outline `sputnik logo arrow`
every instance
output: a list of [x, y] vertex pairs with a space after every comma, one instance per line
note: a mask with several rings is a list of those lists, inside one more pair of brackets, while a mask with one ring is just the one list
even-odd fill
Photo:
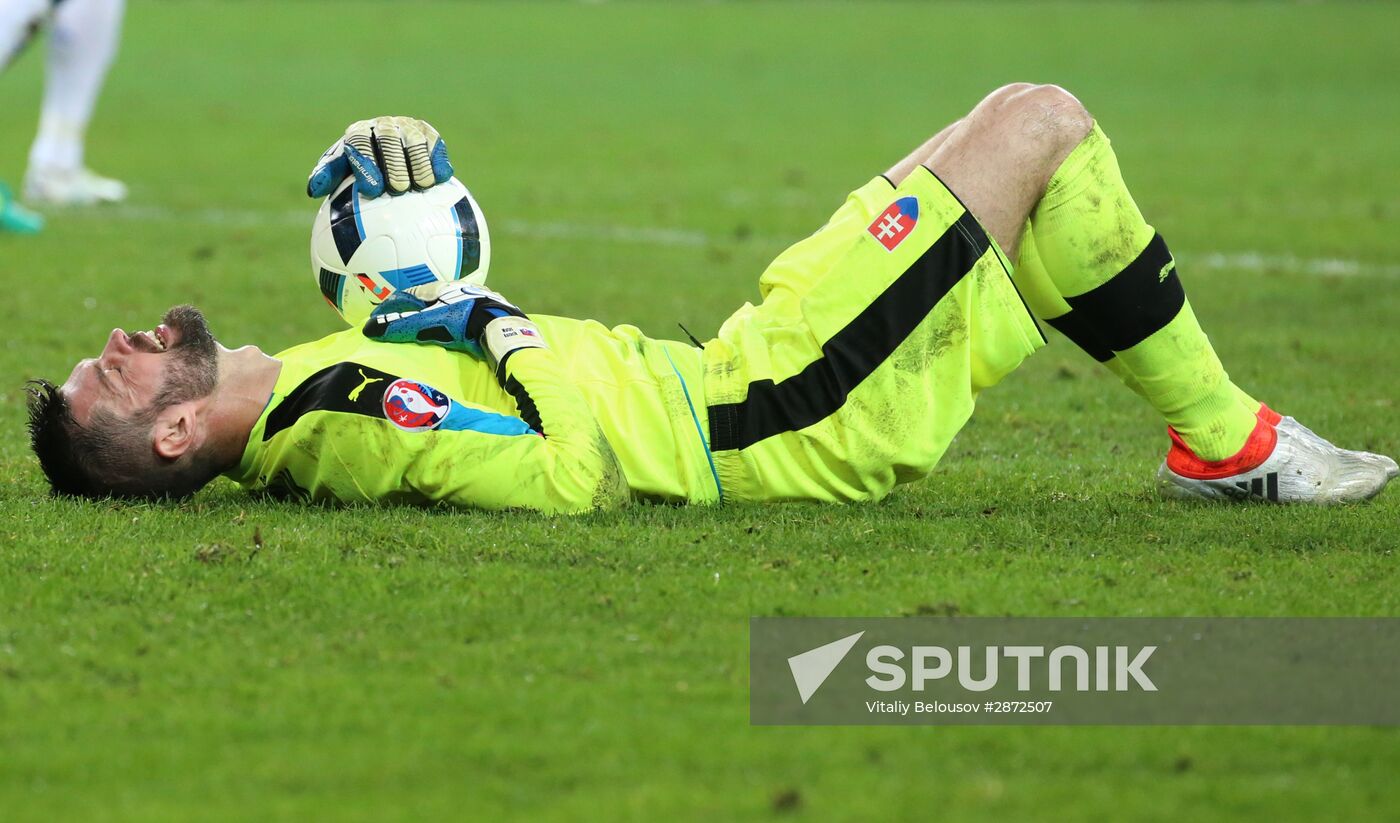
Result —
[[788, 663], [802, 702], [805, 705], [813, 694], [817, 691], [865, 632], [862, 631], [788, 658]]

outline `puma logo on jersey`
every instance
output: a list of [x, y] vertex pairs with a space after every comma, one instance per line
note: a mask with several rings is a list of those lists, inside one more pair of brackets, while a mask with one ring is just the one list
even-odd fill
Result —
[[362, 381], [359, 385], [350, 392], [347, 398], [352, 403], [357, 401], [360, 395], [366, 387], [375, 382], [380, 382], [385, 378], [377, 377], [370, 377], [365, 375], [362, 369], [357, 369]]
[[1161, 269], [1159, 273], [1159, 283], [1164, 282], [1173, 270], [1175, 265], [1174, 259], [1168, 261]]

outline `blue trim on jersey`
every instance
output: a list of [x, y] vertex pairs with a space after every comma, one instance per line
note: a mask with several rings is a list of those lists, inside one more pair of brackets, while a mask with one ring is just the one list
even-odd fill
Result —
[[419, 264], [411, 267], [380, 272], [380, 275], [397, 290], [401, 290], [433, 282], [438, 278], [426, 264]]
[[685, 381], [675, 364], [669, 352], [663, 345], [662, 350], [676, 375], [680, 383], [684, 397], [690, 410], [693, 422], [705, 453], [717, 490], [719, 502], [723, 503], [724, 499], [722, 485], [714, 462], [712, 453], [698, 419], [698, 415], [692, 401]]
[[353, 192], [352, 199], [352, 210], [358, 235], [361, 242], [365, 241], [366, 235], [362, 221], [360, 205], [360, 195], [357, 187], [352, 187]]
[[446, 416], [436, 429], [457, 431], [468, 430], [489, 434], [512, 436], [521, 435], [537, 435], [522, 419], [472, 408], [453, 401]]

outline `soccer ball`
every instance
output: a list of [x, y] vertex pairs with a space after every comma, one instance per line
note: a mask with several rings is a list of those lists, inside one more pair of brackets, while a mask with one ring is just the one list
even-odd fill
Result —
[[352, 327], [364, 325], [373, 309], [394, 291], [438, 281], [462, 281], [479, 285], [485, 282], [490, 260], [490, 243], [485, 217], [467, 188], [456, 178], [427, 190], [363, 200], [354, 189], [352, 176], [322, 203], [314, 224], [310, 246], [312, 270], [323, 296]]

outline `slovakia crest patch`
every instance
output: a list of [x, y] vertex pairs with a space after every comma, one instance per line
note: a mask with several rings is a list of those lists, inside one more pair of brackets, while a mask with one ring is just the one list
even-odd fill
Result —
[[423, 432], [438, 428], [447, 417], [453, 402], [443, 393], [425, 384], [403, 379], [399, 379], [390, 384], [384, 394], [382, 403], [385, 416], [395, 426], [408, 432]]
[[895, 201], [882, 212], [868, 227], [868, 232], [889, 251], [894, 251], [913, 230], [918, 220], [918, 202], [916, 197], [906, 196]]

